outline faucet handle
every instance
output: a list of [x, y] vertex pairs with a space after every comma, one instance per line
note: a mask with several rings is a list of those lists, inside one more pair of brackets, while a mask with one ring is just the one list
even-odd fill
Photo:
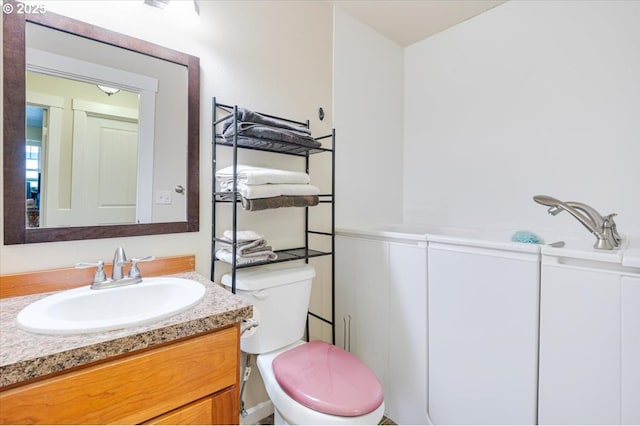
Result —
[[622, 236], [618, 233], [617, 228], [617, 226], [614, 221], [612, 221], [611, 226], [611, 230], [613, 237], [617, 244], [617, 246], [620, 246], [622, 242]]
[[613, 225], [615, 225], [615, 221], [613, 219], [617, 214], [613, 213], [605, 216], [602, 219], [602, 231], [605, 232], [609, 232]]
[[613, 213], [608, 215], [603, 218], [604, 222], [603, 223], [603, 230], [607, 230], [616, 248], [621, 245], [622, 239], [621, 235], [618, 233], [616, 224], [613, 217], [617, 216], [617, 213]]
[[93, 263], [87, 262], [82, 262], [75, 264], [75, 268], [83, 269], [82, 268], [96, 267], [96, 271], [94, 275], [93, 283], [101, 283], [107, 281], [106, 275], [104, 271], [104, 262], [101, 260]]
[[138, 262], [145, 262], [153, 260], [155, 260], [155, 256], [145, 256], [147, 257], [139, 258], [135, 258], [135, 257], [130, 259], [131, 267], [129, 271], [129, 278], [141, 278], [141, 274], [139, 269], [137, 265]]

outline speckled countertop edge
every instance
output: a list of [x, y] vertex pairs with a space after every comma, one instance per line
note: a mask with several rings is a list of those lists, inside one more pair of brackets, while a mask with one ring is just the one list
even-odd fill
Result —
[[163, 320], [146, 325], [105, 332], [59, 336], [34, 334], [18, 329], [15, 324], [15, 318], [22, 308], [53, 293], [38, 294], [4, 299], [0, 299], [0, 388], [115, 356], [198, 334], [236, 323], [252, 316], [252, 306], [196, 272], [190, 272], [170, 275], [176, 277], [190, 279], [202, 283], [207, 289], [202, 301], [191, 309]]

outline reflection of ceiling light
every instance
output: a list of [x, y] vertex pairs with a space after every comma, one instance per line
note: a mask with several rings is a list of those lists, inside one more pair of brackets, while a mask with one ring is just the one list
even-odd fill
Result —
[[115, 88], [107, 86], [101, 85], [97, 85], [98, 88], [102, 91], [109, 96], [110, 96], [119, 92], [120, 90], [119, 88]]
[[193, 15], [198, 16], [200, 12], [198, 4], [196, 0], [144, 0], [145, 4], [162, 9], [181, 15]]
[[169, 0], [144, 0], [144, 3], [148, 5], [162, 9], [165, 9], [169, 3]]

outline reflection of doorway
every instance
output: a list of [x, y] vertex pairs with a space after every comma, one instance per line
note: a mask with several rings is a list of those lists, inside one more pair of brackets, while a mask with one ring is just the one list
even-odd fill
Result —
[[74, 112], [73, 137], [74, 142], [73, 153], [73, 174], [72, 201], [73, 223], [81, 225], [131, 224], [136, 222], [136, 211], [138, 163], [138, 111], [98, 103], [74, 100], [73, 105]]
[[26, 112], [27, 123], [26, 140], [26, 162], [25, 166], [26, 174], [26, 199], [33, 199], [36, 203], [36, 207], [39, 207], [39, 198], [40, 190], [39, 186], [40, 180], [40, 175], [43, 171], [43, 160], [44, 139], [46, 131], [46, 121], [47, 109], [40, 106], [28, 105]]
[[[68, 199], [70, 191], [65, 191], [65, 178], [70, 181], [70, 171], [61, 160], [64, 156], [64, 148], [62, 144], [62, 121], [64, 105], [64, 100], [60, 97], [42, 93], [28, 91], [26, 95], [27, 99], [27, 151], [32, 150], [31, 155], [35, 154], [36, 144], [29, 141], [40, 138], [39, 157], [40, 171], [38, 184], [39, 210], [39, 227], [69, 225], [68, 219], [70, 203]], [[29, 127], [37, 127], [39, 122], [40, 129], [36, 130]], [[27, 171], [27, 181], [31, 178]]]
[[44, 172], [44, 160], [45, 156], [44, 151], [46, 146], [47, 122], [47, 118], [48, 112], [46, 108], [34, 105], [27, 105], [26, 110], [26, 117], [27, 125], [26, 129], [25, 158], [26, 205], [27, 213], [27, 227], [36, 227], [40, 226], [39, 219], [41, 207], [41, 177]]

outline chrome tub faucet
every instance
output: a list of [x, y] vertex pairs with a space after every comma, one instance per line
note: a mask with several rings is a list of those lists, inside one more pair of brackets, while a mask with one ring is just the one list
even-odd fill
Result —
[[596, 237], [596, 241], [593, 247], [597, 249], [606, 250], [612, 250], [619, 247], [622, 242], [622, 238], [618, 232], [614, 219], [617, 214], [610, 214], [603, 217], [599, 212], [592, 207], [584, 203], [571, 201], [563, 202], [555, 198], [544, 195], [535, 195], [532, 200], [542, 205], [549, 206], [548, 213], [554, 216], [565, 210], [575, 218]]

